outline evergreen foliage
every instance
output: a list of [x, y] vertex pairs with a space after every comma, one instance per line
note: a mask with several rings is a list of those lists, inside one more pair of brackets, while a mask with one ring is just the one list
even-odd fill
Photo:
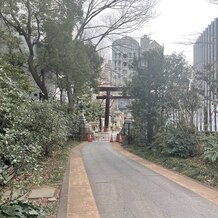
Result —
[[[66, 139], [66, 119], [60, 111], [50, 103], [35, 102], [31, 101], [27, 92], [28, 80], [26, 76], [17, 68], [1, 60], [0, 65], [0, 147], [0, 188], [2, 191], [6, 184], [11, 193], [12, 193], [16, 190], [18, 197], [23, 195], [28, 189], [28, 185], [33, 178], [38, 169], [40, 159], [49, 154], [58, 146], [63, 146]], [[14, 198], [13, 193], [9, 199], [3, 199], [2, 197], [3, 192], [1, 191], [0, 202], [10, 201]], [[22, 179], [23, 183], [19, 183], [20, 179]]]
[[45, 218], [45, 212], [38, 206], [30, 202], [24, 201], [15, 201], [8, 204], [2, 205], [0, 207], [0, 217], [9, 218], [13, 218], [17, 217], [22, 218]]
[[[164, 154], [180, 157], [188, 157], [194, 155], [197, 142], [197, 138], [194, 127], [193, 120], [195, 111], [197, 110], [200, 104], [199, 95], [199, 91], [194, 81], [194, 71], [185, 60], [182, 55], [171, 54], [171, 55], [163, 56], [163, 51], [157, 50], [150, 50], [144, 54], [135, 66], [137, 73], [133, 78], [129, 85], [130, 94], [135, 98], [132, 103], [131, 107], [134, 120], [132, 133], [134, 134], [134, 138], [138, 140], [134, 142], [138, 145], [145, 145], [149, 148], [158, 146]], [[144, 68], [140, 67], [140, 62], [144, 62], [146, 63]]]
[[202, 157], [203, 155], [203, 159], [208, 161], [214, 163], [218, 161], [218, 139], [217, 135], [209, 135], [211, 136], [204, 137], [203, 141], [204, 145], [204, 151]]
[[[163, 77], [163, 50], [151, 50], [150, 52], [144, 53], [140, 61], [144, 61], [147, 63], [147, 67], [145, 68], [140, 67], [140, 62], [136, 64], [137, 74], [132, 78], [132, 82], [130, 82], [129, 91], [130, 95], [134, 97], [134, 99], [131, 107], [133, 116], [135, 123], [135, 127], [142, 130], [140, 130], [139, 137], [146, 135], [146, 143], [151, 144], [153, 140], [154, 135], [154, 131], [157, 131], [161, 126], [159, 123], [161, 119], [158, 119], [162, 116], [160, 112], [161, 112], [162, 91], [163, 87], [161, 81]], [[140, 133], [144, 130], [144, 132]]]
[[194, 129], [180, 126], [176, 127], [172, 125], [168, 126], [166, 131], [158, 134], [156, 134], [155, 142], [154, 142], [156, 146], [158, 146], [161, 152], [165, 155], [169, 155], [169, 156], [185, 158], [190, 157], [195, 155], [196, 150], [196, 146], [198, 142]]

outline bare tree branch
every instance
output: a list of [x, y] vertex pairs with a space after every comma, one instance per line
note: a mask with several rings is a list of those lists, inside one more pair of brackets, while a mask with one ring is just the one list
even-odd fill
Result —
[[209, 0], [210, 3], [214, 4], [218, 4], [218, 0]]
[[137, 29], [141, 27], [152, 18], [153, 14], [153, 10], [156, 4], [157, 4], [157, 0], [125, 0], [127, 1], [119, 0], [87, 0], [84, 5], [86, 9], [83, 19], [74, 38], [76, 40], [94, 40], [95, 47], [97, 48], [101, 42], [107, 36], [111, 34], [116, 31], [117, 34], [126, 33], [130, 33]]
[[39, 15], [43, 18], [40, 14], [43, 14], [45, 9], [46, 3], [36, 0], [37, 1], [25, 0], [21, 1], [21, 0], [14, 1], [10, 1], [2, 0], [0, 4], [1, 8], [0, 9], [0, 20], [3, 20], [5, 24], [13, 28], [18, 34], [23, 36], [25, 40], [27, 47], [23, 46], [26, 50], [28, 47], [28, 68], [34, 80], [46, 98], [48, 98], [48, 94], [47, 89], [44, 83], [40, 77], [40, 73], [36, 71], [35, 66], [34, 60], [35, 56], [34, 45], [39, 42], [41, 36], [40, 29], [40, 22]]

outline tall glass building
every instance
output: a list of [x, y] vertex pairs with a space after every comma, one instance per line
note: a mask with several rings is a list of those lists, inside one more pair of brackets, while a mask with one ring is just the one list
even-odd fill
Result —
[[198, 73], [201, 78], [199, 85], [202, 91], [201, 96], [202, 100], [202, 104], [196, 114], [195, 119], [196, 125], [199, 131], [218, 131], [218, 71], [218, 18], [216, 18], [201, 34], [198, 38], [194, 45], [194, 66]]

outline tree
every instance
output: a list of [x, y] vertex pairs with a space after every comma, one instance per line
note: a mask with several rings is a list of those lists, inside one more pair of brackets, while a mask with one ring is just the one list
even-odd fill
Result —
[[185, 122], [186, 126], [193, 126], [194, 112], [200, 107], [199, 91], [193, 69], [184, 58], [182, 54], [176, 55], [178, 54], [174, 54], [165, 56], [164, 73], [165, 79], [164, 83], [165, 83], [164, 103], [165, 111], [168, 116], [172, 122], [177, 123], [181, 121]]
[[46, 75], [45, 69], [39, 68], [37, 60], [36, 48], [45, 36], [44, 27], [44, 23], [49, 20], [66, 20], [66, 24], [68, 25], [68, 39], [72, 39], [72, 32], [76, 22], [80, 14], [82, 13], [80, 8], [82, 1], [73, 1], [65, 0], [61, 1], [37, 0], [30, 0], [20, 1], [22, 0], [15, 1], [3, 0], [0, 4], [0, 18], [10, 32], [14, 33], [12, 37], [16, 37], [20, 36], [23, 41], [20, 47], [20, 51], [27, 54], [27, 59], [28, 69], [32, 76], [35, 82], [41, 90], [43, 94], [45, 99], [48, 99], [48, 92], [45, 79]]
[[72, 111], [76, 100], [78, 96], [80, 96], [86, 92], [91, 92], [91, 89], [97, 89], [99, 75], [101, 69], [102, 59], [97, 53], [94, 48], [92, 44], [83, 44], [83, 42], [77, 42], [73, 41], [71, 46], [72, 50], [69, 51], [68, 59], [65, 59], [65, 69], [63, 69], [63, 73], [65, 80], [65, 88], [68, 94], [69, 108]]
[[42, 35], [42, 23], [46, 16], [46, 11], [49, 5], [49, 1], [43, 0], [44, 1], [37, 0], [13, 1], [3, 0], [0, 4], [0, 15], [1, 21], [3, 21], [7, 27], [13, 31], [15, 31], [15, 35], [18, 34], [24, 38], [25, 42], [23, 45], [23, 51], [27, 50], [27, 58], [28, 68], [34, 80], [38, 86], [42, 91], [44, 95], [45, 99], [48, 99], [48, 94], [47, 89], [45, 84], [43, 72], [37, 71], [35, 61], [35, 47], [39, 42]]
[[[137, 125], [142, 125], [146, 133], [141, 134], [146, 134], [147, 142], [149, 145], [152, 143], [154, 134], [154, 129], [157, 129], [159, 125], [158, 122], [159, 111], [161, 110], [161, 103], [160, 105], [161, 99], [162, 79], [163, 73], [162, 75], [163, 69], [163, 49], [158, 49], [156, 50], [151, 50], [143, 54], [139, 61], [136, 65], [137, 74], [133, 76], [132, 81], [130, 84], [129, 92], [132, 97], [133, 95], [134, 99], [132, 106], [133, 117]], [[146, 68], [140, 66], [140, 61], [146, 62]]]
[[111, 35], [127, 34], [142, 27], [144, 23], [148, 22], [151, 17], [152, 19], [153, 9], [157, 2], [156, 0], [125, 0], [127, 1], [119, 0], [88, 0], [84, 2], [85, 9], [84, 10], [83, 17], [80, 23], [77, 23], [77, 32], [74, 38], [81, 40], [93, 40], [96, 48], [99, 46], [103, 39], [107, 38]]
[[[131, 105], [134, 120], [138, 131], [140, 132], [139, 135], [146, 135], [147, 144], [151, 144], [154, 140], [155, 134], [166, 130], [165, 128], [167, 124], [171, 124], [175, 127], [181, 126], [181, 128], [193, 128], [193, 123], [194, 113], [198, 109], [200, 104], [199, 95], [199, 91], [193, 80], [193, 69], [188, 64], [182, 55], [171, 54], [173, 55], [163, 56], [163, 51], [156, 50], [152, 50], [143, 54], [143, 55], [136, 65], [137, 74], [135, 75], [130, 83], [129, 92], [135, 99]], [[146, 67], [142, 68], [139, 65], [142, 60], [146, 61]]]
[[[93, 68], [99, 65], [99, 57], [92, 65], [93, 59], [97, 57], [95, 51], [99, 46], [103, 39], [113, 34], [125, 34], [139, 28], [152, 17], [152, 12], [157, 0], [129, 0], [125, 1], [117, 0], [77, 0], [55, 0], [51, 1], [47, 0], [29, 0], [19, 1], [2, 0], [0, 4], [0, 19], [11, 32], [23, 37], [24, 41], [23, 46], [19, 47], [23, 53], [27, 52], [27, 58], [28, 68], [34, 80], [44, 95], [44, 99], [48, 99], [48, 90], [46, 86], [46, 75], [50, 73], [46, 65], [39, 65], [37, 51], [39, 46], [46, 45], [44, 41], [47, 37], [49, 38], [48, 34], [57, 34], [52, 43], [49, 40], [50, 46], [53, 42], [58, 48], [53, 47], [54, 54], [51, 59], [57, 71], [62, 73], [59, 68], [63, 68], [59, 65], [61, 63], [63, 67], [63, 59], [68, 72], [64, 75], [67, 81], [73, 78], [73, 83], [67, 84], [68, 95], [72, 95], [71, 90], [83, 79], [75, 72], [78, 72], [78, 63], [82, 69], [80, 73], [82, 72], [83, 78], [94, 78], [89, 76], [83, 76], [90, 70], [87, 68]], [[70, 61], [77, 62], [77, 67], [70, 65]], [[91, 59], [87, 59], [87, 53], [92, 52]], [[74, 81], [78, 78], [82, 79], [76, 82]], [[60, 54], [66, 57], [60, 58]], [[52, 27], [57, 31], [53, 32]], [[110, 15], [113, 11], [113, 16]], [[67, 58], [72, 59], [67, 61]]]
[[45, 24], [46, 37], [38, 49], [38, 54], [39, 62], [42, 68], [56, 76], [57, 84], [62, 96], [63, 91], [66, 91], [68, 96], [69, 109], [72, 111], [77, 97], [82, 95], [86, 91], [92, 88], [96, 90], [98, 83], [99, 74], [101, 69], [102, 59], [95, 50], [94, 46], [90, 43], [85, 43], [83, 42], [69, 39], [67, 25], [49, 21], [51, 22]]
[[[70, 6], [65, 2], [64, 17], [57, 20], [45, 22], [46, 39], [49, 52], [50, 59], [53, 63], [52, 64], [56, 69], [56, 74], [60, 85], [61, 85], [60, 89], [62, 94], [63, 89], [67, 90], [69, 106], [72, 108], [76, 98], [75, 94], [79, 92], [79, 88], [81, 91], [81, 87], [87, 86], [96, 87], [96, 77], [99, 73], [100, 70], [101, 60], [95, 51], [101, 41], [106, 37], [114, 32], [114, 31], [126, 33], [131, 30], [132, 30], [147, 21], [152, 16], [152, 9], [156, 2], [154, 1], [124, 1], [107, 1], [103, 0], [99, 1], [94, 0], [90, 1], [79, 1], [79, 4], [84, 4], [85, 9], [83, 14], [81, 13], [77, 16], [77, 22], [71, 22], [76, 20], [71, 18], [74, 14], [74, 10], [69, 10]], [[119, 19], [112, 21], [111, 17], [107, 13], [112, 10], [117, 12], [114, 13], [120, 16]], [[104, 25], [96, 24], [100, 17], [106, 15], [107, 18], [104, 19]], [[93, 43], [89, 43], [91, 39]], [[87, 32], [92, 32], [91, 35]], [[71, 40], [72, 36], [74, 40]], [[110, 24], [108, 21], [109, 18]]]

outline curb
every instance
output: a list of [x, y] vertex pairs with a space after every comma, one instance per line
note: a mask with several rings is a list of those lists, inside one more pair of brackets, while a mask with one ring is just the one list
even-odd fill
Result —
[[80, 152], [83, 147], [89, 143], [85, 142], [71, 149], [68, 165], [65, 174], [61, 190], [59, 205], [58, 209], [57, 218], [100, 218], [100, 217], [95, 201], [92, 191]]
[[69, 185], [68, 187], [69, 175], [70, 161], [68, 160], [67, 166], [65, 172], [63, 182], [61, 188], [59, 202], [57, 216], [57, 218], [67, 218], [67, 207], [68, 195], [68, 191]]

